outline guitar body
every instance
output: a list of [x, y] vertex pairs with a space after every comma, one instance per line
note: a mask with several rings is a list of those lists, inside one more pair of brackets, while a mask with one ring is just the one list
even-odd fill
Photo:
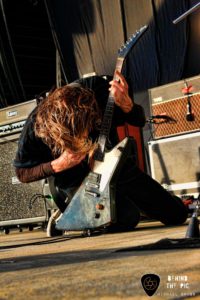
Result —
[[72, 198], [70, 203], [61, 217], [58, 221], [56, 228], [60, 230], [85, 230], [103, 227], [116, 222], [115, 195], [117, 178], [127, 158], [133, 155], [133, 146], [135, 147], [134, 139], [126, 137], [110, 151], [105, 153], [104, 162], [96, 161], [95, 160], [93, 168], [86, 177], [77, 191]]

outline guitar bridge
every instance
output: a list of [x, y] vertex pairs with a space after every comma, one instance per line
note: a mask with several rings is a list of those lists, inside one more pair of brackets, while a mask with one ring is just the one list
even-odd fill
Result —
[[96, 191], [90, 190], [85, 189], [85, 193], [95, 198], [99, 197], [100, 195], [100, 193]]

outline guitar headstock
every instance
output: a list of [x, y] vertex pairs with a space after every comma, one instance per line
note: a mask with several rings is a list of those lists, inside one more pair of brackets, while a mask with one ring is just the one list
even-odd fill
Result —
[[130, 37], [122, 47], [121, 45], [121, 47], [118, 51], [118, 57], [125, 58], [130, 50], [136, 43], [146, 30], [147, 30], [148, 26], [149, 25], [145, 25], [138, 30], [132, 35]]

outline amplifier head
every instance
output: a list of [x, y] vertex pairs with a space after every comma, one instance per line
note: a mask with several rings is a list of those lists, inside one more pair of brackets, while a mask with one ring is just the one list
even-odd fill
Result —
[[[6, 136], [12, 135], [22, 131], [23, 128], [25, 123], [28, 116], [31, 112], [37, 105], [37, 104], [36, 100], [32, 100], [27, 102], [26, 102], [4, 108], [0, 110], [0, 138]], [[0, 141], [1, 143], [1, 138]]]
[[27, 118], [30, 113], [37, 105], [37, 103], [35, 99], [33, 100], [21, 103], [1, 109], [0, 112], [0, 125], [3, 125], [17, 122], [27, 119]]
[[[155, 88], [149, 90], [150, 108], [152, 116], [163, 115], [170, 118], [160, 122], [160, 120], [156, 121], [156, 118], [153, 124], [153, 136], [155, 139], [163, 137], [172, 136], [184, 133], [196, 131], [200, 130], [200, 76], [196, 76], [188, 79], [179, 81], [169, 84], [165, 85]], [[191, 94], [185, 95], [182, 91], [185, 86], [185, 82], [187, 85], [192, 87]], [[192, 120], [187, 120], [188, 106], [188, 102], [190, 103], [191, 111], [193, 116]]]

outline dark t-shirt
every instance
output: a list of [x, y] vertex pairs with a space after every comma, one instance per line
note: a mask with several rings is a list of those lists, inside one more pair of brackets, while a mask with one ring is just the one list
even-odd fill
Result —
[[[50, 162], [55, 159], [52, 154], [48, 146], [43, 142], [41, 138], [36, 137], [33, 128], [37, 111], [37, 106], [28, 117], [20, 137], [18, 144], [18, 148], [14, 162], [15, 169], [22, 168], [28, 169], [28, 171], [39, 165]], [[145, 122], [144, 111], [140, 105], [134, 104], [132, 111], [126, 115], [119, 107], [115, 106], [113, 115], [111, 128], [110, 132], [109, 141], [113, 147], [118, 141], [118, 137], [116, 127], [122, 125], [126, 122], [135, 126], [144, 126]], [[87, 158], [77, 166], [61, 172], [52, 174], [55, 178], [55, 184], [62, 188], [70, 187], [79, 185], [88, 172], [89, 168]], [[108, 87], [109, 89], [109, 82], [110, 81], [98, 76], [93, 76], [76, 81], [82, 86], [93, 90], [99, 106], [103, 115], [109, 94]], [[92, 132], [93, 138], [98, 138], [98, 132]]]

